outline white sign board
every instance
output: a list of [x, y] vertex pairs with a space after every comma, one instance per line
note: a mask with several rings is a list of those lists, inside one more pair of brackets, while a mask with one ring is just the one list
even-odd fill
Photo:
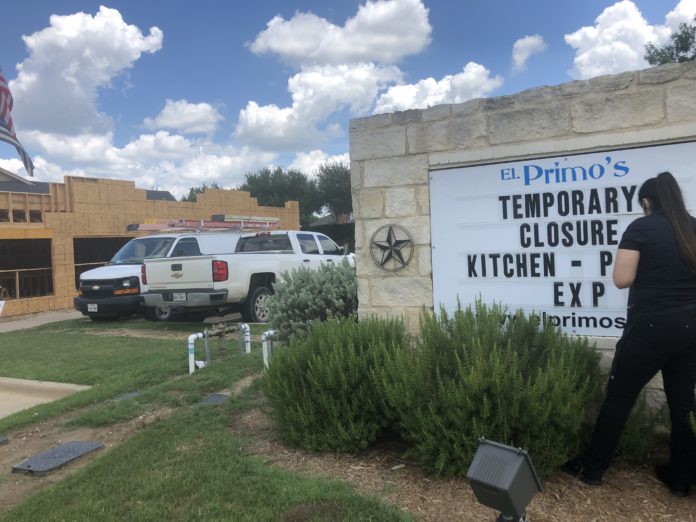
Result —
[[5, 303], [5, 301], [0, 301], [0, 314], [1, 316]]
[[464, 308], [479, 298], [486, 303], [501, 303], [508, 306], [511, 313], [518, 309], [539, 314], [568, 333], [599, 336], [620, 336], [624, 325], [627, 290], [617, 290], [612, 283], [613, 259], [623, 232], [631, 221], [642, 215], [637, 196], [638, 190], [646, 179], [669, 170], [680, 184], [686, 205], [691, 213], [696, 205], [696, 142], [684, 143], [457, 168], [430, 172], [430, 192], [433, 290], [436, 312], [442, 304], [448, 312], [456, 309], [458, 299]]

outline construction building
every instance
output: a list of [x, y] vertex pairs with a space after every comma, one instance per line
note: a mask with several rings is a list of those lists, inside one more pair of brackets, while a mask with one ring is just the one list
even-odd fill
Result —
[[248, 192], [217, 189], [208, 189], [198, 195], [196, 202], [179, 202], [167, 191], [137, 189], [132, 181], [124, 181], [66, 176], [63, 183], [51, 183], [28, 180], [0, 168], [0, 311], [3, 317], [72, 308], [80, 272], [105, 264], [122, 245], [132, 238], [146, 234], [132, 225], [169, 220], [211, 220], [214, 215], [252, 216], [272, 219], [280, 229], [299, 229], [299, 204], [295, 201], [288, 201], [284, 207], [261, 207]]

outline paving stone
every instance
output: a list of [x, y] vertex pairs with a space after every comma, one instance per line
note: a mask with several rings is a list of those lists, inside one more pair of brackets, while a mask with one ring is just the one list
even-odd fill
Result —
[[103, 443], [96, 441], [71, 441], [34, 456], [12, 468], [12, 472], [22, 472], [34, 475], [41, 475], [45, 474], [71, 462], [84, 455], [91, 452], [104, 447]]
[[135, 390], [137, 391], [130, 392], [119, 396], [113, 399], [115, 401], [124, 401], [131, 400], [139, 396], [140, 395], [140, 391]]
[[213, 393], [202, 400], [196, 404], [200, 406], [203, 405], [211, 405], [220, 404], [224, 402], [229, 399], [229, 395], [225, 394]]
[[5, 436], [0, 435], [0, 445], [8, 444], [9, 442], [9, 438]]

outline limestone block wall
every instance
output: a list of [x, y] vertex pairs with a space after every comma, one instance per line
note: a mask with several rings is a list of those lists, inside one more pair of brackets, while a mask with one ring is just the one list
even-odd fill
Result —
[[[351, 178], [356, 231], [356, 258], [359, 293], [359, 315], [402, 316], [409, 330], [416, 333], [421, 308], [433, 308], [428, 174], [430, 170], [498, 162], [522, 160], [527, 158], [676, 142], [696, 139], [696, 63], [688, 62], [532, 89], [512, 95], [361, 118], [352, 120], [350, 127]], [[399, 224], [409, 230], [415, 242], [414, 258], [404, 270], [388, 272], [377, 267], [370, 257], [369, 242], [375, 230], [387, 223]], [[612, 352], [615, 342], [614, 338], [596, 338], [599, 348]]]

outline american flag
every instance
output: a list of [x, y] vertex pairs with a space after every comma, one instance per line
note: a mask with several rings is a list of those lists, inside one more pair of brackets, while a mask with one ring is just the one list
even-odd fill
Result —
[[21, 158], [25, 168], [29, 175], [33, 177], [33, 163], [23, 147], [18, 140], [15, 133], [13, 122], [11, 116], [11, 112], [13, 105], [13, 99], [1, 68], [0, 69], [0, 140], [13, 145]]

